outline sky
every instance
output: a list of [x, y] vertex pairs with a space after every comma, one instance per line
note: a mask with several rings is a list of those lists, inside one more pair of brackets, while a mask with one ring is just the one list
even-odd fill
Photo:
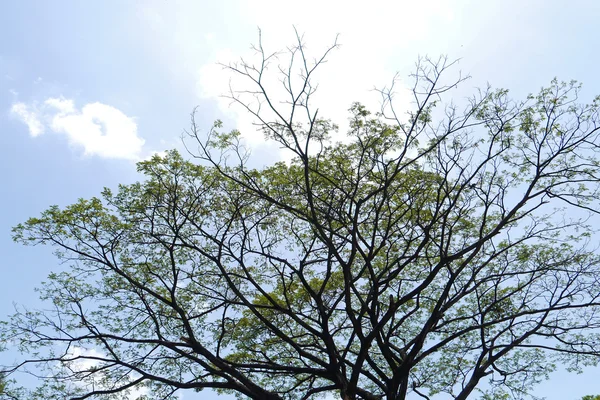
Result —
[[[282, 158], [277, 149], [264, 143], [262, 134], [253, 130], [252, 119], [221, 96], [235, 80], [216, 63], [252, 57], [251, 44], [257, 42], [259, 27], [266, 49], [274, 51], [294, 43], [296, 30], [304, 35], [310, 53], [317, 56], [337, 39], [341, 46], [333, 52], [318, 75], [319, 91], [316, 99], [320, 116], [328, 116], [343, 127], [349, 106], [356, 100], [376, 108], [378, 99], [375, 90], [389, 84], [395, 74], [405, 79], [419, 56], [447, 55], [451, 59], [460, 59], [458, 70], [473, 78], [462, 84], [466, 94], [486, 85], [507, 88], [517, 98], [538, 90], [555, 76], [564, 80], [576, 79], [584, 83], [584, 100], [600, 93], [597, 22], [600, 18], [600, 2], [595, 0], [411, 1], [298, 1], [112, 0], [92, 1], [0, 0], [0, 149], [4, 149], [0, 159], [3, 193], [0, 214], [0, 252], [3, 256], [0, 286], [0, 320], [12, 311], [13, 303], [37, 305], [34, 289], [58, 264], [50, 248], [26, 248], [11, 242], [10, 228], [54, 204], [65, 205], [99, 194], [102, 189], [136, 181], [135, 162], [170, 148], [182, 148], [180, 136], [189, 125], [191, 111], [197, 106], [197, 125], [206, 131], [217, 118], [223, 120], [226, 128], [238, 128], [253, 148], [253, 155], [266, 164]], [[580, 376], [558, 372], [534, 392], [547, 400], [578, 399], [585, 394], [600, 393], [600, 369], [590, 369]], [[203, 394], [202, 399], [217, 399], [216, 395]], [[185, 399], [201, 398], [187, 393]]]

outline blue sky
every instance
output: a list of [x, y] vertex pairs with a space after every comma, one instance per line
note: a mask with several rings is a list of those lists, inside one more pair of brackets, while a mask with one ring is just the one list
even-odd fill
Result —
[[[179, 137], [189, 123], [189, 113], [198, 105], [198, 125], [208, 129], [215, 119], [223, 119], [229, 128], [238, 127], [264, 161], [277, 160], [277, 152], [262, 143], [262, 135], [253, 131], [250, 118], [218, 96], [227, 90], [229, 76], [214, 63], [249, 55], [249, 45], [257, 39], [257, 26], [262, 29], [265, 44], [274, 51], [294, 41], [293, 25], [306, 34], [306, 41], [315, 54], [332, 42], [338, 32], [342, 46], [330, 58], [319, 77], [320, 91], [318, 99], [321, 113], [343, 124], [348, 107], [354, 100], [376, 105], [372, 88], [390, 83], [395, 71], [406, 77], [419, 55], [444, 55], [461, 59], [459, 68], [474, 78], [464, 84], [465, 93], [486, 83], [510, 89], [516, 97], [535, 91], [555, 77], [582, 80], [586, 99], [600, 93], [597, 22], [600, 18], [600, 2], [594, 0], [550, 1], [343, 1], [243, 1], [125, 0], [81, 1], [7, 0], [0, 2], [0, 141], [3, 196], [0, 211], [0, 251], [3, 256], [3, 278], [0, 283], [0, 318], [11, 312], [13, 302], [36, 305], [34, 287], [58, 265], [49, 248], [24, 248], [12, 243], [9, 228], [53, 204], [65, 205], [98, 194], [102, 188], [136, 180], [135, 161], [159, 151], [181, 147]], [[577, 399], [587, 393], [600, 393], [599, 369], [577, 376], [558, 373], [535, 392], [549, 399]]]

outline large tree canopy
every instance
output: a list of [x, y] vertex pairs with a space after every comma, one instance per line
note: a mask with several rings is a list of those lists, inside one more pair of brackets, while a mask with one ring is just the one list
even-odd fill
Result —
[[[258, 64], [242, 62], [228, 67], [256, 86], [230, 95], [254, 115], [267, 140], [277, 142], [291, 159], [255, 169], [240, 132], [225, 130], [220, 122], [204, 134], [193, 121], [187, 142], [190, 158], [173, 151], [137, 164], [145, 179], [64, 208], [53, 207], [14, 229], [14, 239], [25, 244], [52, 244], [66, 267], [50, 275], [39, 291], [49, 307], [38, 311], [21, 308], [1, 329], [2, 338], [17, 345], [26, 356], [21, 364], [5, 368], [6, 373], [26, 369], [44, 379], [28, 398], [125, 398], [131, 390], [153, 399], [171, 398], [181, 390], [210, 388], [252, 399], [311, 399], [333, 394], [345, 400], [431, 398], [440, 392], [446, 398], [523, 398], [560, 363], [574, 370], [597, 363], [600, 352], [600, 261], [594, 229], [599, 197], [599, 98], [588, 104], [578, 103], [578, 84], [557, 82], [522, 101], [512, 100], [506, 90], [483, 90], [467, 100], [447, 101], [461, 79], [445, 82], [451, 62], [420, 60], [413, 76], [413, 107], [404, 115], [394, 109], [393, 88], [382, 90], [381, 112], [371, 113], [361, 104], [353, 104], [346, 137], [335, 136], [337, 127], [311, 108], [312, 74], [325, 58], [310, 62], [300, 41], [285, 54], [268, 55], [258, 46]], [[271, 66], [278, 66], [287, 98], [273, 98], [264, 83]]]

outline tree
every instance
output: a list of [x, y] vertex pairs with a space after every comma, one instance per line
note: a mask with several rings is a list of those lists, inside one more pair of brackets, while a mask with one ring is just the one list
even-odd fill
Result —
[[[286, 53], [267, 54], [259, 45], [257, 65], [242, 61], [227, 67], [253, 84], [255, 89], [230, 92], [231, 100], [252, 113], [267, 139], [280, 145], [292, 159], [254, 169], [239, 131], [225, 131], [219, 121], [204, 135], [193, 120], [186, 141], [192, 159], [187, 160], [175, 151], [137, 164], [145, 180], [63, 208], [55, 206], [13, 229], [16, 242], [52, 245], [68, 267], [50, 275], [39, 291], [49, 310], [18, 309], [2, 330], [2, 339], [15, 341], [28, 356], [21, 364], [5, 368], [7, 373], [27, 368], [45, 382], [29, 398], [125, 398], [127, 390], [138, 389], [143, 398], [170, 398], [181, 390], [213, 389], [251, 399], [310, 399], [333, 393], [345, 400], [431, 398], [439, 393], [461, 400], [480, 395], [484, 398], [523, 398], [560, 363], [573, 370], [598, 363], [600, 315], [600, 265], [594, 237], [599, 195], [599, 97], [590, 104], [578, 104], [579, 84], [557, 82], [522, 101], [513, 101], [506, 90], [483, 89], [460, 105], [446, 100], [463, 78], [445, 81], [454, 64], [445, 60], [420, 59], [412, 76], [412, 109], [405, 115], [395, 112], [393, 86], [382, 90], [382, 109], [375, 115], [359, 104], [352, 105], [346, 139], [335, 139], [336, 126], [312, 108], [313, 76], [335, 45], [312, 63], [301, 40]], [[273, 98], [265, 82], [275, 65], [288, 98]]]

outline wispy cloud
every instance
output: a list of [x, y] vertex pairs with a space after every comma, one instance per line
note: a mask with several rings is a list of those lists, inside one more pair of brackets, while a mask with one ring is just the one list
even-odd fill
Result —
[[31, 136], [35, 137], [40, 135], [40, 134], [44, 133], [44, 126], [40, 120], [38, 110], [21, 102], [19, 102], [12, 105], [11, 110], [11, 114], [18, 118], [27, 125]]
[[81, 109], [77, 108], [73, 100], [68, 99], [62, 98], [49, 98], [41, 104], [33, 103], [29, 105], [21, 102], [15, 103], [11, 108], [11, 114], [19, 119], [28, 126], [30, 135], [34, 137], [41, 135], [48, 129], [55, 133], [65, 135], [72, 146], [83, 149], [85, 155], [107, 158], [137, 160], [141, 158], [142, 149], [145, 142], [138, 134], [137, 125], [134, 119], [126, 115], [115, 107], [97, 102], [84, 105]]

